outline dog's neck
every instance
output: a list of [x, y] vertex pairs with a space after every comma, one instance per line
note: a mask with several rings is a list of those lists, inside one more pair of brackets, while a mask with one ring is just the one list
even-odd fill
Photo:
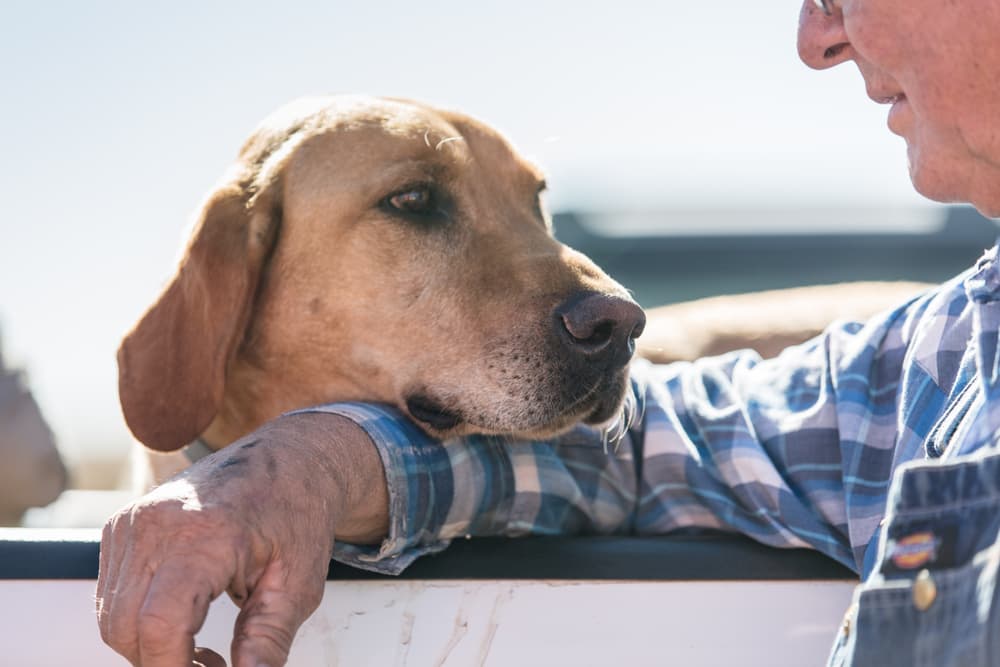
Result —
[[223, 400], [215, 417], [199, 439], [212, 449], [217, 450], [252, 432], [267, 422], [291, 410], [330, 402], [358, 400], [378, 400], [369, 391], [359, 387], [348, 378], [338, 376], [332, 372], [327, 372], [314, 384], [308, 384], [309, 372], [280, 373], [274, 369], [263, 369], [253, 365], [236, 362], [231, 367]]

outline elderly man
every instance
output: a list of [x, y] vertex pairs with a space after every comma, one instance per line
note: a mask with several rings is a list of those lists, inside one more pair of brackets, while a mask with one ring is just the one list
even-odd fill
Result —
[[[193, 639], [212, 598], [227, 590], [242, 607], [233, 648], [236, 665], [282, 664], [297, 627], [319, 603], [328, 557], [393, 572], [459, 533], [616, 532], [663, 533], [691, 525], [738, 531], [775, 546], [812, 546], [860, 572], [864, 582], [849, 613], [851, 631], [837, 638], [831, 664], [988, 664], [1000, 650], [997, 572], [1000, 550], [1000, 345], [1000, 261], [994, 248], [966, 273], [868, 324], [840, 326], [770, 362], [748, 353], [658, 367], [636, 365], [632, 399], [645, 404], [644, 419], [627, 434], [618, 450], [604, 454], [599, 435], [578, 428], [562, 442], [496, 445], [472, 438], [440, 445], [386, 409], [338, 404], [279, 418], [257, 431], [239, 476], [226, 474], [231, 448], [207, 459], [114, 517], [105, 529], [97, 600], [100, 627], [107, 642], [137, 665], [174, 665], [192, 659]], [[940, 201], [971, 201], [984, 215], [1000, 215], [1000, 1], [943, 3], [932, 0], [806, 0], [800, 14], [799, 52], [809, 67], [824, 68], [854, 60], [874, 101], [890, 104], [889, 128], [907, 141], [912, 180], [919, 191]], [[316, 492], [299, 493], [304, 478]]]

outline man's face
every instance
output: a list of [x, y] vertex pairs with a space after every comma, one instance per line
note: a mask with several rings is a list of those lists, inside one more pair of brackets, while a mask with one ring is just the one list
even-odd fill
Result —
[[888, 117], [889, 129], [907, 140], [911, 179], [919, 192], [938, 201], [970, 201], [986, 215], [1000, 216], [1000, 18], [1000, 0], [962, 0], [954, 3], [937, 0], [833, 0], [829, 17], [810, 0], [804, 1], [800, 15], [798, 47], [804, 63], [819, 70], [853, 59], [864, 78], [868, 94], [874, 101], [891, 105]]

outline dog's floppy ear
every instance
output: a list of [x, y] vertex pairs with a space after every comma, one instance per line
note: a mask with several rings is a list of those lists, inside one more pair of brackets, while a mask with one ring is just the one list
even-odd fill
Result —
[[228, 364], [241, 343], [251, 312], [259, 278], [275, 241], [280, 214], [271, 193], [260, 192], [250, 201], [246, 190], [236, 178], [212, 191], [202, 209], [177, 272], [154, 304], [125, 337], [118, 352], [120, 399], [126, 422], [138, 441], [157, 451], [177, 450], [197, 438], [216, 416], [222, 402]]

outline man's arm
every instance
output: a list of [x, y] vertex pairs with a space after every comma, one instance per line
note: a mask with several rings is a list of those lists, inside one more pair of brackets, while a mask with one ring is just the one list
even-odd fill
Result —
[[361, 544], [377, 542], [385, 535], [388, 523], [388, 499], [382, 465], [368, 435], [351, 421], [334, 415], [302, 414], [277, 419], [225, 449], [200, 461], [186, 472], [118, 513], [107, 524], [103, 533], [96, 601], [101, 635], [108, 644], [134, 664], [147, 666], [190, 664], [194, 654], [194, 636], [203, 623], [211, 601], [226, 591], [242, 610], [235, 629], [232, 653], [234, 666], [283, 665], [297, 629], [320, 603], [334, 538]]

